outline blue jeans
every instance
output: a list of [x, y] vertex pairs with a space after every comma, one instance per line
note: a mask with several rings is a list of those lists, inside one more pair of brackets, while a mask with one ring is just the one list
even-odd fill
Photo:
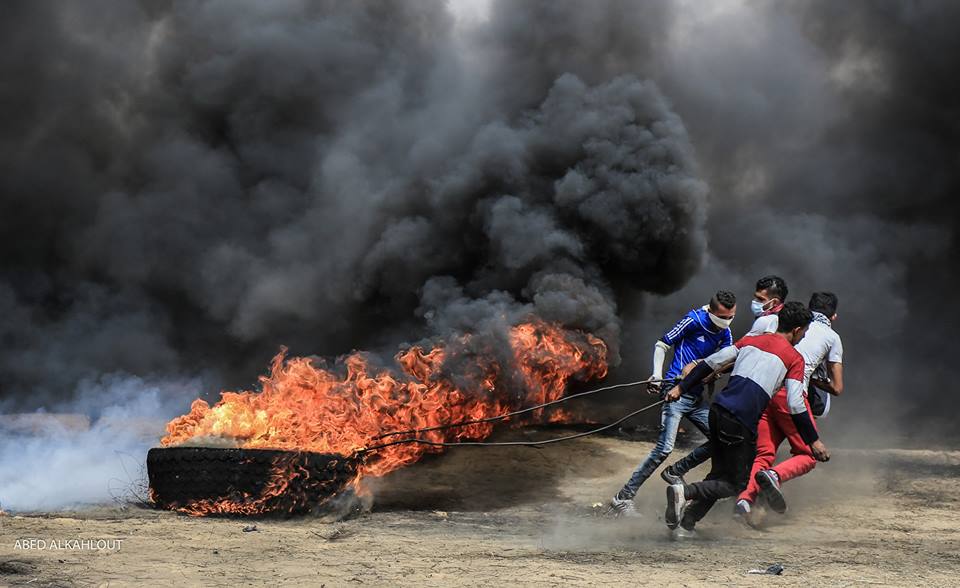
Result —
[[[632, 499], [645, 480], [651, 476], [673, 451], [680, 422], [684, 416], [709, 438], [709, 402], [702, 398], [683, 395], [676, 401], [662, 406], [660, 434], [655, 447], [633, 473], [630, 479], [618, 493], [619, 499]], [[672, 466], [673, 472], [678, 475], [682, 475], [709, 459], [711, 451], [709, 440], [695, 449], [680, 461]]]

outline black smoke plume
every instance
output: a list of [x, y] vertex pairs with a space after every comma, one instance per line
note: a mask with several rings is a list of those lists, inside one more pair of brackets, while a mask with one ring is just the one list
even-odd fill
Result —
[[[401, 342], [499, 327], [528, 313], [603, 337], [618, 363], [621, 328], [617, 293], [626, 287], [667, 294], [696, 272], [705, 250], [706, 193], [684, 125], [657, 87], [617, 52], [655, 52], [656, 38], [645, 36], [666, 11], [656, 6], [624, 22], [618, 17], [637, 8], [617, 3], [591, 8], [576, 3], [499, 5], [488, 27], [460, 35], [445, 2], [250, 1], [96, 2], [83, 4], [50, 0], [10, 3], [3, 22], [0, 164], [0, 224], [5, 246], [0, 262], [0, 394], [18, 407], [43, 405], [111, 372], [146, 377], [203, 374], [222, 385], [246, 385], [282, 343], [303, 354], [336, 355], [356, 348], [393, 349]], [[521, 20], [523, 10], [548, 9], [551, 19], [533, 39]], [[569, 17], [581, 10], [595, 17], [579, 23]], [[598, 38], [595, 27], [616, 28], [616, 34]]]

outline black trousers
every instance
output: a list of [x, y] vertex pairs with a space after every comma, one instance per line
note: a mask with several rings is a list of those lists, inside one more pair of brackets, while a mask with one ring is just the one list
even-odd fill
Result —
[[687, 529], [692, 529], [698, 521], [704, 517], [717, 500], [738, 495], [746, 488], [756, 453], [756, 434], [741, 423], [726, 409], [714, 403], [710, 408], [709, 419], [709, 441], [712, 449], [711, 470], [703, 481], [686, 485], [685, 490], [686, 499], [694, 501], [687, 506], [681, 525]]

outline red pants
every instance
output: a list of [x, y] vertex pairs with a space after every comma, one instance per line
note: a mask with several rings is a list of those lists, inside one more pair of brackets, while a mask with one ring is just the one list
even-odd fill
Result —
[[[777, 474], [781, 483], [807, 473], [813, 469], [817, 463], [809, 447], [800, 436], [792, 419], [787, 402], [786, 388], [781, 388], [774, 396], [758, 423], [757, 450], [747, 487], [738, 498], [754, 503], [760, 488], [755, 480], [756, 472], [772, 468]], [[792, 456], [771, 468], [776, 456], [778, 448], [785, 438], [790, 443]], [[808, 412], [810, 412], [809, 404], [805, 397]]]

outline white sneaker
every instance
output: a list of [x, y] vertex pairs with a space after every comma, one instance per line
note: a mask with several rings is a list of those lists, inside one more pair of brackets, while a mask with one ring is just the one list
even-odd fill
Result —
[[621, 499], [616, 495], [611, 499], [607, 514], [618, 517], [639, 517], [641, 516], [632, 499]]
[[686, 507], [687, 501], [684, 494], [684, 485], [680, 484], [674, 484], [667, 487], [666, 491], [667, 501], [667, 506], [664, 519], [669, 529], [676, 529], [679, 525], [684, 513]]
[[734, 518], [747, 525], [753, 528], [757, 527], [756, 526], [753, 516], [752, 506], [749, 501], [742, 499], [735, 504], [734, 513]]

